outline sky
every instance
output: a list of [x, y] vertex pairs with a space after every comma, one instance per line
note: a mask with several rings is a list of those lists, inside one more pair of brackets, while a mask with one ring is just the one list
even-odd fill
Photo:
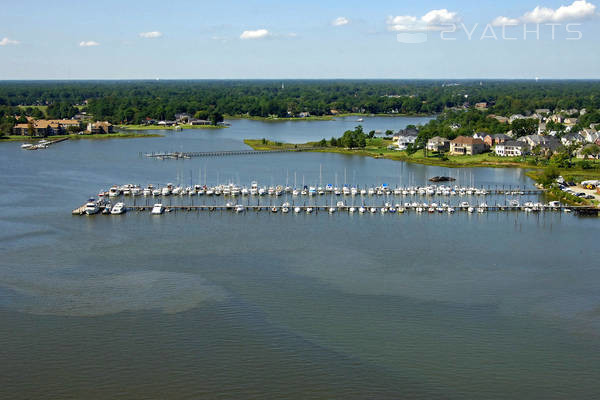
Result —
[[367, 1], [343, 0], [289, 2], [281, 0], [160, 1], [154, 0], [53, 1], [21, 0], [5, 3], [0, 10], [0, 80], [21, 79], [297, 79], [333, 78], [342, 79], [511, 79], [600, 79], [600, 0], [517, 0]]

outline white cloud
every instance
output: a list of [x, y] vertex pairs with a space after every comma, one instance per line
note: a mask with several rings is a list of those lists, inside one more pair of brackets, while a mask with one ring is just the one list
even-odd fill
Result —
[[260, 29], [256, 30], [248, 30], [244, 31], [240, 36], [240, 39], [245, 40], [255, 39], [259, 39], [264, 38], [270, 35], [269, 31], [265, 29]]
[[20, 43], [19, 42], [15, 40], [12, 40], [6, 37], [4, 37], [4, 38], [0, 40], [0, 46], [12, 45], [16, 45]]
[[81, 41], [79, 44], [80, 47], [87, 47], [98, 46], [101, 44], [95, 41]]
[[335, 26], [341, 26], [346, 25], [350, 23], [350, 21], [348, 18], [341, 16], [332, 21], [332, 25]]
[[460, 22], [460, 16], [455, 12], [448, 11], [447, 9], [439, 9], [437, 10], [432, 10], [421, 17], [407, 15], [399, 16], [389, 16], [386, 22], [389, 30], [403, 32], [416, 32], [435, 31], [445, 29], [445, 25], [454, 24]]
[[511, 25], [517, 23], [533, 23], [538, 24], [551, 22], [556, 23], [562, 22], [577, 21], [589, 18], [595, 15], [596, 9], [595, 5], [584, 0], [577, 0], [569, 5], [564, 5], [556, 9], [546, 7], [538, 6], [518, 18], [498, 17], [491, 23], [496, 26], [505, 25]]
[[510, 18], [502, 16], [499, 16], [492, 21], [491, 25], [494, 26], [499, 26], [518, 25], [520, 22], [520, 20], [515, 18]]
[[148, 32], [143, 32], [139, 34], [140, 37], [145, 38], [157, 38], [162, 37], [163, 34], [161, 32], [157, 31], [152, 31]]

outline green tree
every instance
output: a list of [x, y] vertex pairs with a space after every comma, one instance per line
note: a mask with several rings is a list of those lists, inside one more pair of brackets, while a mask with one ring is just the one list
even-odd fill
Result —
[[518, 138], [523, 136], [532, 135], [536, 133], [538, 128], [539, 120], [535, 119], [527, 118], [521, 119], [516, 119], [511, 125], [514, 137]]

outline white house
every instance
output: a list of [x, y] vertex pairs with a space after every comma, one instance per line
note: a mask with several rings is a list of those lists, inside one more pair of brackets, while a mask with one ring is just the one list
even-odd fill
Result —
[[407, 134], [400, 134], [397, 142], [399, 151], [400, 150], [405, 150], [407, 149], [409, 144], [414, 144], [417, 138], [417, 135]]
[[496, 155], [503, 157], [513, 157], [522, 156], [526, 151], [528, 147], [525, 142], [513, 141], [505, 141], [505, 142], [497, 144], [494, 149]]

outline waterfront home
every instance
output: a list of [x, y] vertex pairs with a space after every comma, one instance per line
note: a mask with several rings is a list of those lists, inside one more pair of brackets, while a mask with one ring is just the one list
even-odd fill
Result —
[[28, 123], [16, 124], [13, 128], [13, 134], [26, 136], [32, 134], [35, 136], [45, 136], [58, 135], [68, 133], [68, 127], [79, 127], [80, 123], [76, 120], [37, 120], [32, 118], [28, 118]]
[[460, 136], [450, 142], [450, 153], [454, 155], [473, 155], [483, 153], [486, 149], [485, 144], [482, 139], [477, 139], [472, 137]]
[[494, 151], [496, 155], [503, 157], [514, 157], [521, 156], [526, 153], [527, 148], [527, 144], [524, 142], [509, 140], [510, 141], [505, 141], [501, 143], [496, 144]]
[[505, 142], [506, 141], [511, 139], [508, 135], [502, 134], [487, 134], [483, 139], [485, 144], [489, 147], [491, 147], [496, 144]]
[[190, 121], [189, 119], [189, 124], [192, 125], [202, 126], [205, 125], [210, 125], [210, 121], [206, 120], [196, 119], [191, 119]]
[[113, 128], [112, 124], [107, 121], [97, 121], [93, 123], [88, 123], [86, 130], [86, 133], [91, 134], [106, 134], [111, 133], [113, 132]]
[[175, 114], [175, 119], [177, 123], [181, 123], [186, 124], [192, 119], [192, 116], [190, 114], [186, 113], [179, 113]]
[[444, 151], [448, 151], [450, 148], [450, 140], [439, 136], [436, 136], [428, 140], [427, 145], [427, 150], [430, 151], [437, 152]]
[[414, 144], [418, 136], [418, 131], [413, 128], [410, 128], [399, 131], [397, 135], [398, 137], [397, 143], [398, 147], [398, 150], [406, 150], [409, 145]]

